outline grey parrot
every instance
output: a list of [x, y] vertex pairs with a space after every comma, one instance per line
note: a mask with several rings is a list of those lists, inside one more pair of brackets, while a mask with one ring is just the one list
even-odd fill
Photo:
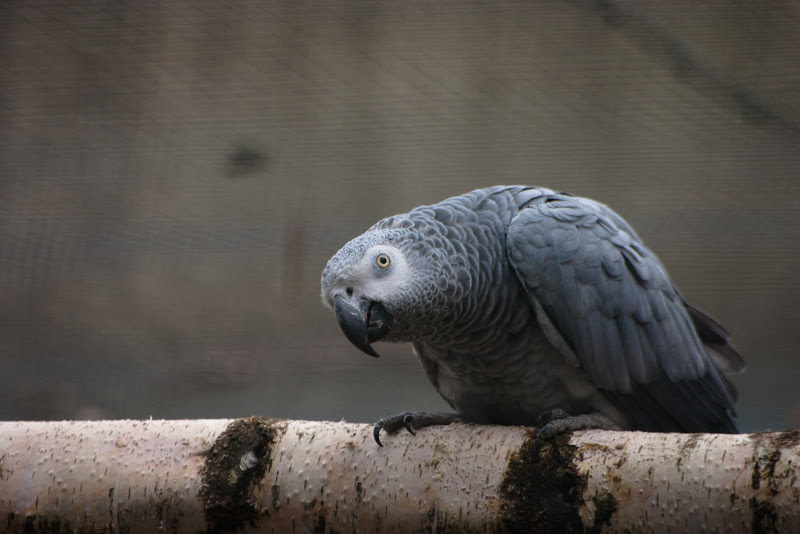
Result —
[[382, 220], [345, 245], [328, 262], [321, 276], [322, 302], [334, 310], [343, 333], [356, 348], [377, 358], [374, 341], [410, 342], [432, 384], [456, 414], [404, 412], [377, 422], [374, 433], [378, 445], [380, 430], [390, 433], [457, 421], [541, 427], [537, 437], [548, 438], [569, 431], [588, 428], [624, 429], [665, 432], [738, 432], [734, 417], [735, 388], [726, 375], [742, 371], [746, 363], [729, 342], [729, 335], [718, 323], [686, 302], [653, 252], [646, 248], [631, 226], [610, 208], [596, 201], [537, 187], [498, 186], [477, 190]]

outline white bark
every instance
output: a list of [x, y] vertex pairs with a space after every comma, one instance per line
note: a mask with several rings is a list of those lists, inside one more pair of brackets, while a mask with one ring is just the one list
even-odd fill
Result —
[[255, 419], [238, 420], [0, 423], [0, 530], [4, 532], [190, 532], [209, 531], [312, 532], [517, 531], [603, 528], [604, 532], [657, 532], [699, 530], [722, 532], [780, 531], [800, 533], [800, 431], [729, 436], [586, 431], [536, 450], [528, 428], [454, 425], [383, 437], [383, 449], [374, 444], [371, 425]]

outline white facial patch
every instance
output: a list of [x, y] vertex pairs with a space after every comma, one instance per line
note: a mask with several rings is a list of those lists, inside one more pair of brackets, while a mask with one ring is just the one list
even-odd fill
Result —
[[[377, 301], [384, 301], [391, 297], [405, 282], [409, 272], [408, 265], [402, 252], [393, 246], [384, 244], [371, 247], [367, 250], [354, 268], [354, 278], [352, 286], [363, 297]], [[390, 264], [385, 266], [387, 256]]]
[[334, 294], [345, 294], [350, 295], [350, 289], [356, 298], [365, 298], [369, 300], [380, 301], [388, 300], [406, 285], [410, 270], [404, 254], [396, 247], [386, 244], [372, 246], [365, 251], [360, 258], [350, 263], [340, 263], [334, 276], [330, 276], [327, 281], [323, 279], [323, 289], [322, 300], [327, 307], [332, 308]]

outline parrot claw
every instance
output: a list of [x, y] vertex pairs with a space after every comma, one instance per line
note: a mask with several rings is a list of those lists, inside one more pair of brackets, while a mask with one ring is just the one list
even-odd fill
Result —
[[380, 432], [383, 430], [390, 435], [396, 434], [401, 428], [405, 428], [410, 434], [415, 435], [415, 433], [411, 426], [411, 423], [414, 419], [415, 413], [411, 412], [402, 412], [402, 413], [380, 419], [375, 425], [373, 429], [373, 436], [377, 444], [382, 447], [383, 445], [380, 440]]
[[373, 430], [373, 435], [375, 442], [380, 446], [378, 447], [383, 447], [379, 437], [381, 429], [382, 429], [384, 424], [384, 420], [382, 419], [381, 419], [374, 425]]
[[465, 419], [457, 414], [449, 413], [404, 412], [395, 415], [380, 419], [373, 428], [373, 436], [377, 444], [382, 447], [383, 445], [380, 440], [380, 433], [383, 429], [388, 435], [393, 435], [404, 428], [412, 435], [416, 435], [415, 431], [428, 426], [447, 425], [453, 422], [464, 422]]
[[408, 413], [404, 415], [403, 419], [403, 423], [405, 428], [410, 434], [415, 435], [417, 434], [414, 431], [411, 426], [411, 422], [414, 418], [414, 414], [412, 413]]
[[608, 417], [598, 412], [591, 413], [572, 416], [563, 410], [559, 409], [554, 409], [541, 413], [537, 419], [537, 423], [539, 429], [535, 437], [536, 445], [540, 445], [543, 440], [548, 440], [556, 437], [562, 434], [569, 433], [579, 430], [595, 429], [608, 430], [623, 430], [620, 426]]

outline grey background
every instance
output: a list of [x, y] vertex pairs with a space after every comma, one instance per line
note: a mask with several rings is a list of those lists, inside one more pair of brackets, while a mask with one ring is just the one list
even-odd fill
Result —
[[663, 260], [687, 298], [728, 326], [750, 369], [735, 379], [740, 388], [739, 417], [744, 430], [800, 426], [798, 272], [800, 265], [800, 3], [794, 2], [370, 2], [39, 2], [7, 0], [0, 5], [0, 377], [0, 419], [230, 417], [257, 414], [279, 417], [366, 421], [403, 409], [445, 409], [406, 346], [380, 346], [383, 357], [376, 361], [351, 348], [319, 301], [319, 276], [328, 257], [379, 218], [479, 187], [503, 183], [541, 185], [599, 199], [625, 216]]

